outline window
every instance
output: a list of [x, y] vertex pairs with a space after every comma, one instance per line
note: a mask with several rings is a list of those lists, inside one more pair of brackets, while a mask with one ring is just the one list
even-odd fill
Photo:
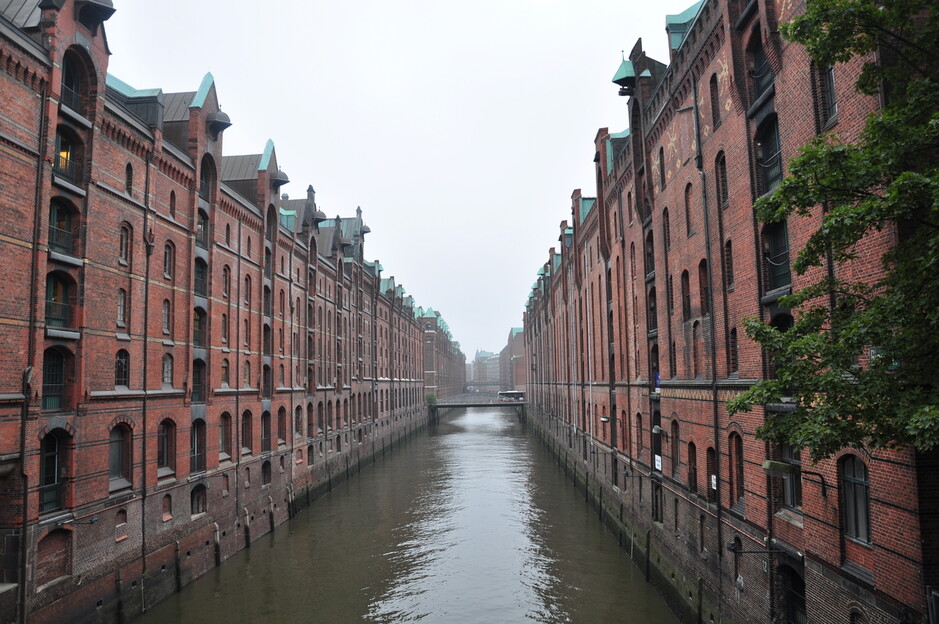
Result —
[[243, 323], [243, 332], [244, 338], [243, 343], [245, 347], [250, 347], [250, 328], [249, 319], [246, 318]]
[[242, 454], [249, 454], [252, 452], [253, 440], [252, 417], [251, 412], [246, 410], [242, 416]]
[[248, 388], [246, 387], [251, 387], [252, 382], [251, 373], [251, 367], [250, 362], [246, 361], [243, 364], [243, 381], [242, 386]]
[[251, 280], [250, 276], [245, 276], [244, 281], [244, 289], [243, 300], [246, 307], [250, 307], [251, 301]]
[[169, 419], [165, 419], [158, 425], [157, 440], [157, 453], [158, 477], [162, 477], [171, 475], [175, 473], [176, 446], [176, 427], [174, 422]]
[[729, 291], [733, 289], [734, 285], [734, 274], [733, 251], [732, 242], [731, 240], [727, 240], [724, 245], [724, 265], [726, 285], [726, 289]]
[[782, 462], [789, 464], [794, 467], [793, 472], [785, 474], [782, 478], [783, 492], [783, 506], [801, 511], [802, 505], [801, 468], [801, 449], [792, 445], [785, 444], [781, 448], [780, 458]]
[[131, 254], [131, 231], [129, 226], [125, 224], [122, 224], [119, 231], [119, 255], [118, 259], [120, 264], [129, 267]]
[[223, 387], [228, 387], [230, 384], [230, 364], [228, 359], [223, 359], [221, 366], [221, 383]]
[[271, 449], [271, 416], [269, 412], [266, 411], [262, 413], [261, 420], [261, 452], [269, 452]]
[[768, 193], [776, 189], [781, 182], [783, 173], [779, 132], [776, 116], [772, 116], [762, 123], [755, 138], [758, 191], [760, 195]]
[[203, 296], [207, 296], [208, 292], [208, 265], [201, 259], [196, 259], [194, 266], [194, 291], [196, 295]]
[[680, 464], [680, 438], [679, 423], [676, 417], [671, 423], [670, 437], [672, 470], [672, 478], [677, 477]]
[[56, 136], [56, 151], [53, 166], [54, 173], [59, 176], [73, 182], [80, 182], [79, 159], [78, 143], [74, 141], [61, 131], [57, 131]]
[[646, 277], [648, 278], [655, 272], [654, 239], [653, 234], [651, 231], [647, 233], [645, 241], [645, 267]]
[[729, 445], [731, 468], [729, 475], [730, 485], [729, 483], [730, 505], [732, 506], [740, 503], [743, 499], [745, 491], [744, 484], [744, 468], [743, 445], [742, 438], [738, 433], [734, 432], [729, 435]]
[[227, 314], [223, 313], [220, 318], [221, 330], [221, 341], [224, 345], [228, 343], [229, 331], [229, 322]]
[[732, 328], [729, 333], [728, 344], [728, 369], [731, 374], [739, 372], [739, 362], [737, 330], [736, 328]]
[[707, 480], [706, 485], [707, 499], [712, 502], [716, 502], [717, 486], [718, 477], [716, 471], [717, 466], [715, 449], [709, 446], [706, 451], [706, 476]]
[[701, 347], [700, 343], [701, 339], [701, 324], [697, 321], [695, 321], [692, 326], [692, 334], [691, 338], [692, 342], [692, 367], [691, 376], [696, 377], [701, 376], [704, 372], [702, 367], [701, 354]]
[[171, 217], [175, 218], [176, 214], [176, 196], [175, 191], [171, 191], [169, 198], [169, 213]]
[[791, 285], [791, 275], [789, 263], [789, 249], [786, 222], [782, 222], [768, 224], [763, 230], [763, 248], [765, 265], [766, 285], [766, 290], [770, 291]]
[[205, 364], [201, 359], [193, 360], [192, 386], [191, 399], [192, 403], [204, 403], [206, 399], [206, 390], [205, 386], [206, 380], [206, 368]]
[[171, 305], [169, 300], [165, 299], [162, 304], [162, 332], [167, 335], [171, 333], [171, 321], [172, 317], [171, 310]]
[[125, 190], [128, 196], [132, 196], [133, 192], [133, 169], [132, 164], [128, 163], [125, 169]]
[[690, 283], [690, 278], [687, 270], [682, 272], [681, 279], [681, 291], [682, 313], [682, 320], [687, 321], [691, 319], [691, 306]]
[[40, 477], [39, 481], [40, 499], [40, 513], [55, 511], [63, 508], [65, 504], [64, 493], [64, 437], [60, 437], [60, 430], [54, 430], [42, 438], [40, 449]]
[[162, 521], [166, 522], [173, 519], [172, 510], [172, 497], [169, 493], [163, 496], [161, 503], [162, 503]]
[[205, 454], [206, 444], [206, 426], [203, 420], [197, 419], [192, 424], [190, 439], [190, 473], [204, 472], [206, 468]]
[[130, 460], [131, 452], [131, 430], [124, 424], [118, 424], [109, 432], [109, 490], [114, 491], [131, 487], [131, 464]]
[[652, 518], [654, 522], [662, 523], [664, 519], [664, 501], [662, 483], [652, 482]]
[[723, 152], [719, 152], [715, 160], [715, 177], [716, 193], [718, 204], [721, 208], [727, 208], [729, 205], [729, 192], [727, 174], [726, 158]]
[[841, 460], [842, 484], [842, 501], [844, 521], [844, 531], [846, 536], [864, 542], [870, 542], [869, 484], [867, 467], [856, 455], [847, 455]]
[[123, 327], [126, 326], [126, 315], [127, 295], [127, 291], [121, 288], [122, 289], [118, 289], [116, 322], [119, 327]]
[[805, 596], [805, 585], [803, 577], [787, 564], [779, 567], [779, 575], [782, 588], [783, 613], [786, 622], [793, 624], [805, 624], [807, 620]]
[[199, 484], [194, 487], [191, 493], [190, 502], [191, 500], [191, 515], [194, 516], [205, 513], [207, 508], [206, 499], [206, 489], [204, 485]]
[[689, 491], [693, 493], [697, 492], [698, 487], [697, 478], [697, 467], [696, 446], [693, 442], [689, 442], [688, 445], [687, 457], [688, 475], [687, 474]]
[[222, 296], [226, 298], [229, 297], [230, 289], [230, 284], [231, 272], [230, 268], [226, 265], [223, 269], [222, 276]]
[[82, 74], [78, 63], [73, 55], [69, 52], [64, 55], [62, 70], [61, 103], [79, 114], [83, 114], [83, 109], [81, 101], [82, 93]]
[[655, 287], [648, 290], [647, 301], [648, 313], [647, 328], [648, 332], [657, 331], [657, 304]]
[[231, 459], [232, 442], [231, 415], [226, 412], [221, 414], [219, 422], [219, 452], [220, 460]]
[[665, 163], [665, 158], [664, 151], [663, 147], [660, 147], [658, 153], [658, 162], [660, 189], [664, 189], [666, 184]]
[[773, 83], [774, 79], [774, 75], [761, 40], [757, 34], [754, 43], [751, 48], [751, 74], [753, 90], [753, 101], [758, 100], [769, 88]]
[[262, 476], [262, 486], [271, 484], [272, 478], [271, 461], [264, 461], [261, 468]]
[[231, 246], [231, 226], [230, 224], [226, 224], [225, 229], [225, 242], [227, 246]]
[[699, 264], [698, 270], [699, 286], [700, 308], [702, 316], [709, 314], [711, 310], [711, 300], [710, 277], [707, 260], [703, 258]]
[[70, 373], [71, 361], [71, 355], [63, 349], [53, 347], [45, 350], [43, 362], [43, 383], [42, 410], [56, 410], [63, 409], [68, 407], [66, 388], [66, 372]]
[[716, 74], [712, 74], [709, 82], [710, 104], [712, 123], [713, 127], [716, 128], [721, 124], [721, 114], [719, 96], [718, 78]]
[[287, 430], [287, 413], [285, 407], [280, 407], [278, 411], [277, 432], [278, 443], [281, 444], [285, 443], [287, 436], [286, 434]]
[[46, 299], [45, 310], [47, 327], [70, 327], [72, 323], [72, 300], [73, 290], [65, 274], [52, 273], [47, 276], [46, 285]]
[[174, 277], [175, 267], [175, 249], [171, 243], [167, 243], [164, 248], [163, 267], [164, 278], [171, 279]]
[[203, 210], [199, 210], [197, 217], [195, 242], [197, 246], [207, 250], [209, 244], [209, 217]]
[[669, 212], [667, 207], [663, 211], [663, 234], [665, 250], [667, 251], [671, 249], [670, 225], [669, 218]]
[[826, 128], [836, 120], [838, 110], [834, 77], [834, 67], [830, 65], [817, 70], [819, 92], [818, 105], [820, 124], [822, 128]]
[[125, 387], [129, 386], [129, 380], [130, 358], [129, 354], [126, 350], [122, 349], [117, 352], [115, 359], [115, 386]]
[[167, 387], [172, 387], [174, 374], [174, 360], [172, 355], [168, 353], [163, 355], [162, 362], [162, 384]]
[[207, 318], [205, 312], [200, 308], [195, 308], [193, 314], [193, 346], [198, 347], [207, 347]]
[[686, 227], [686, 233], [688, 237], [692, 236], [695, 232], [693, 225], [691, 210], [692, 208], [692, 184], [690, 183], [686, 185], [684, 193], [684, 203]]
[[54, 201], [50, 206], [49, 245], [49, 250], [69, 255], [75, 255], [75, 234], [72, 216], [72, 211], [65, 205], [59, 201]]

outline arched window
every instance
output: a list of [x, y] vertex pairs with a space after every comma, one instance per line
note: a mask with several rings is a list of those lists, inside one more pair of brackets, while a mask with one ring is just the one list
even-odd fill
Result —
[[67, 438], [64, 431], [58, 429], [52, 431], [43, 437], [40, 447], [40, 476], [39, 480], [40, 502], [40, 513], [45, 513], [62, 509], [65, 505], [65, 493], [64, 488], [66, 475], [65, 470], [66, 462], [65, 450]]
[[261, 452], [269, 452], [271, 449], [271, 416], [269, 412], [266, 411], [261, 414]]
[[645, 237], [645, 270], [647, 279], [655, 270], [654, 238], [652, 232], [650, 230]]
[[206, 468], [205, 452], [206, 448], [206, 426], [204, 420], [198, 419], [192, 422], [190, 441], [190, 473], [204, 472]]
[[221, 365], [221, 383], [223, 387], [230, 387], [230, 364], [228, 358], [223, 358]]
[[716, 195], [719, 207], [724, 208], [729, 207], [729, 193], [727, 175], [726, 159], [723, 152], [719, 152], [715, 160], [715, 175]]
[[129, 354], [126, 350], [122, 349], [116, 353], [114, 366], [115, 372], [115, 386], [125, 387], [129, 386], [130, 364], [130, 358]]
[[194, 516], [205, 513], [207, 508], [207, 502], [206, 489], [204, 485], [200, 484], [194, 487], [191, 493], [191, 515]]
[[681, 273], [681, 292], [682, 314], [682, 321], [688, 321], [691, 319], [691, 306], [690, 283], [690, 279], [688, 271], [686, 270]]
[[251, 370], [251, 365], [249, 361], [245, 361], [243, 364], [243, 371], [242, 386], [247, 388], [251, 387], [252, 383]]
[[163, 270], [164, 278], [169, 279], [173, 279], [175, 272], [175, 249], [172, 243], [167, 242], [164, 248], [163, 265]]
[[700, 308], [702, 316], [709, 314], [711, 310], [711, 301], [710, 274], [708, 268], [708, 264], [706, 259], [702, 259], [699, 264], [698, 269], [699, 286]]
[[783, 614], [786, 621], [795, 624], [803, 624], [807, 621], [805, 591], [805, 585], [803, 577], [791, 567], [783, 564], [779, 569], [780, 580], [782, 587]]
[[133, 177], [134, 177], [132, 164], [128, 163], [125, 168], [125, 191], [129, 197], [133, 195]]
[[750, 59], [753, 95], [754, 102], [760, 98], [769, 88], [773, 83], [774, 79], [774, 75], [767, 56], [764, 49], [758, 29], [754, 35], [753, 42], [750, 47]]
[[731, 374], [738, 372], [739, 366], [739, 360], [737, 330], [736, 328], [732, 328], [729, 333], [728, 346], [728, 369]]
[[647, 297], [648, 315], [647, 326], [648, 324], [647, 330], [651, 332], [657, 330], [657, 306], [656, 291], [654, 287], [649, 289]]
[[206, 313], [200, 308], [195, 308], [193, 312], [193, 347], [207, 347], [207, 320]]
[[272, 479], [271, 461], [264, 461], [262, 464], [262, 486], [269, 485]]
[[50, 206], [49, 239], [49, 247], [52, 251], [74, 256], [76, 252], [75, 245], [76, 238], [75, 225], [78, 220], [77, 215], [64, 200], [53, 200]]
[[757, 169], [757, 175], [758, 191], [760, 195], [768, 193], [776, 189], [782, 180], [783, 174], [781, 147], [777, 117], [773, 115], [762, 122], [755, 137], [755, 158]]
[[678, 418], [673, 418], [671, 424], [670, 437], [672, 469], [672, 477], [677, 479], [680, 463], [680, 432]]
[[223, 267], [222, 276], [222, 296], [226, 298], [229, 297], [230, 290], [231, 272], [231, 268], [227, 265]]
[[660, 146], [658, 152], [659, 185], [660, 189], [664, 189], [666, 184], [665, 161], [664, 148]]
[[206, 369], [205, 362], [200, 359], [195, 359], [192, 365], [192, 386], [191, 401], [194, 403], [204, 403], [206, 399]]
[[251, 301], [251, 280], [250, 276], [245, 276], [244, 281], [244, 287], [243, 300], [246, 307], [250, 307]]
[[162, 362], [162, 384], [167, 387], [172, 387], [174, 376], [174, 360], [172, 354], [168, 353], [163, 355]]
[[840, 460], [840, 465], [842, 476], [842, 501], [844, 524], [844, 533], [847, 537], [868, 543], [870, 542], [870, 499], [869, 492], [870, 486], [867, 467], [857, 455], [847, 455]]
[[220, 460], [226, 460], [231, 458], [232, 444], [232, 433], [231, 416], [227, 411], [221, 414], [219, 422], [219, 450]]
[[718, 79], [716, 74], [712, 74], [709, 83], [710, 104], [712, 121], [713, 126], [715, 129], [721, 124], [721, 108], [719, 98], [719, 92]]
[[157, 455], [158, 477], [163, 477], [171, 475], [175, 473], [176, 459], [176, 427], [174, 422], [169, 419], [165, 419], [158, 425], [157, 440]]
[[687, 457], [688, 475], [687, 474], [689, 492], [696, 493], [698, 489], [697, 466], [696, 446], [693, 442], [689, 442], [688, 445]]
[[200, 209], [197, 215], [195, 241], [196, 245], [204, 249], [208, 249], [210, 228], [209, 223], [209, 217], [207, 213]]
[[70, 277], [64, 273], [53, 272], [46, 277], [46, 299], [45, 310], [47, 327], [71, 327], [73, 323], [73, 309], [74, 289]]
[[716, 502], [717, 486], [718, 479], [717, 470], [716, 455], [714, 447], [708, 447], [706, 451], [706, 462], [707, 480], [706, 485], [707, 497], [710, 502]]
[[127, 290], [120, 288], [117, 294], [117, 305], [116, 322], [119, 327], [126, 327]]
[[68, 52], [63, 56], [61, 94], [60, 99], [61, 103], [77, 113], [84, 115], [84, 108], [82, 104], [83, 90], [83, 73], [80, 64], [73, 53]]
[[742, 438], [737, 432], [732, 432], [729, 437], [729, 447], [731, 468], [728, 475], [730, 480], [729, 489], [730, 500], [729, 502], [731, 506], [735, 505], [742, 501], [745, 492], [744, 481], [744, 468], [743, 445]]
[[700, 322], [694, 321], [692, 328], [692, 372], [692, 377], [697, 377], [703, 374], [701, 358], [701, 348], [700, 341], [701, 337]]
[[695, 233], [691, 211], [692, 209], [692, 184], [688, 183], [685, 188], [684, 195], [684, 206], [686, 225], [686, 232], [689, 237]]
[[176, 196], [175, 191], [171, 191], [169, 198], [169, 213], [171, 217], [176, 218]]
[[162, 332], [167, 335], [171, 333], [172, 322], [171, 305], [170, 301], [168, 299], [164, 299], [162, 305]]
[[59, 128], [56, 133], [55, 157], [53, 163], [53, 173], [58, 176], [74, 183], [81, 183], [81, 143], [66, 130]]
[[220, 318], [221, 329], [220, 330], [220, 339], [223, 344], [227, 344], [229, 337], [229, 320], [227, 314], [223, 313]]
[[663, 230], [664, 246], [666, 251], [671, 250], [670, 224], [668, 207], [663, 210]]
[[126, 424], [121, 423], [112, 428], [109, 434], [109, 491], [114, 491], [131, 487], [131, 430]]
[[251, 412], [246, 410], [242, 416], [242, 454], [249, 454], [252, 452], [253, 444], [253, 431], [252, 416]]
[[130, 268], [131, 259], [132, 237], [132, 232], [130, 226], [126, 224], [121, 224], [119, 231], [119, 254], [118, 259], [120, 264], [126, 267]]

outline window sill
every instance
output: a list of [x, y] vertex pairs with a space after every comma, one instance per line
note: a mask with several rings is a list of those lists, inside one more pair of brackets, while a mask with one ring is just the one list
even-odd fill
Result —
[[803, 513], [793, 508], [785, 507], [774, 514], [774, 517], [779, 519], [799, 529], [804, 529], [804, 518]]
[[164, 479], [170, 477], [175, 478], [175, 472], [173, 468], [163, 466], [163, 467], [158, 468], [157, 475], [158, 479]]
[[132, 484], [126, 478], [120, 477], [122, 478], [113, 478], [109, 480], [109, 494], [111, 495], [122, 492], [124, 490], [131, 488]]

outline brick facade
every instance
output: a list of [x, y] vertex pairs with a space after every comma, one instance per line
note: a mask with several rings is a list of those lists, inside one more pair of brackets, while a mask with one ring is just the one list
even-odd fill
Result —
[[[724, 403], [756, 380], [772, 375], [772, 364], [744, 334], [741, 320], [749, 316], [782, 326], [792, 321], [777, 299], [820, 276], [791, 273], [793, 254], [820, 223], [820, 210], [777, 227], [756, 222], [753, 201], [775, 186], [800, 146], [827, 129], [850, 142], [879, 103], [852, 90], [861, 63], [838, 64], [828, 76], [812, 65], [803, 48], [780, 39], [777, 23], [790, 19], [799, 6], [767, 0], [708, 0], [667, 21], [671, 50], [667, 64], [648, 58], [638, 42], [618, 72], [629, 113], [629, 130], [615, 134], [601, 128], [596, 137], [596, 199], [574, 192], [570, 220], [561, 224], [559, 242], [540, 269], [525, 312], [525, 338], [532, 371], [527, 391], [537, 427], [603, 506], [610, 521], [681, 616], [690, 621], [859, 622], [928, 622], [927, 595], [937, 583], [934, 569], [936, 488], [935, 452], [848, 450], [812, 466], [804, 449], [775, 448], [755, 438], [755, 430], [780, 404], [729, 416]], [[860, 279], [876, 277], [882, 252], [894, 242], [894, 232], [889, 228], [864, 240], [855, 262], [832, 268]], [[763, 471], [766, 459], [792, 465], [787, 476]]]
[[0, 621], [63, 622], [130, 616], [185, 584], [286, 520], [300, 503], [331, 487], [332, 481], [425, 423], [425, 334], [436, 332], [430, 353], [447, 380], [435, 389], [441, 397], [462, 391], [465, 359], [438, 314], [430, 323], [404, 289], [365, 256], [363, 215], [329, 218], [317, 209], [313, 188], [298, 200], [279, 193], [286, 180], [272, 142], [259, 155], [224, 155], [223, 134], [232, 121], [220, 110], [214, 78], [208, 74], [195, 92], [179, 93], [135, 89], [107, 74], [108, 53], [102, 25], [113, 11], [109, 2], [35, 2], [13, 15], [0, 14], [0, 220], [4, 278], [0, 284], [0, 343], [4, 352], [0, 387], [0, 582], [13, 584], [0, 593]]

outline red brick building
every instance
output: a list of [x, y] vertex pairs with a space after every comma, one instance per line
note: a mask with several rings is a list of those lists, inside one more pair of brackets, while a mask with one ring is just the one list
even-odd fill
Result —
[[[770, 446], [753, 435], [765, 418], [791, 405], [768, 405], [731, 417], [724, 408], [727, 399], [773, 372], [769, 359], [744, 333], [741, 321], [747, 315], [784, 328], [793, 321], [778, 299], [819, 276], [792, 274], [790, 249], [798, 250], [820, 223], [820, 212], [772, 226], [757, 222], [752, 203], [779, 183], [797, 149], [818, 133], [831, 130], [850, 142], [879, 102], [853, 91], [860, 63], [815, 68], [802, 47], [781, 40], [777, 24], [791, 18], [799, 5], [769, 0], [705, 0], [666, 20], [671, 53], [667, 64], [647, 57], [639, 41], [614, 77], [628, 98], [629, 130], [614, 133], [602, 128], [596, 136], [596, 200], [574, 192], [570, 221], [561, 223], [559, 242], [540, 269], [525, 312], [525, 338], [532, 370], [528, 394], [535, 420], [606, 511], [608, 519], [676, 609], [687, 621], [866, 622], [934, 622], [936, 574], [930, 555], [935, 550], [936, 453], [846, 449], [830, 459], [811, 466], [804, 449]], [[889, 227], [864, 241], [855, 265], [832, 267], [833, 271], [878, 271], [877, 257], [896, 240]], [[763, 471], [766, 459], [788, 465], [788, 470]]]
[[510, 330], [506, 345], [502, 350], [499, 355], [501, 390], [525, 391], [528, 381], [528, 362], [527, 362], [523, 328], [513, 326]]
[[[0, 7], [0, 216], [4, 278], [0, 284], [0, 344], [6, 355], [0, 380], [0, 621], [59, 622], [127, 618], [209, 569], [288, 518], [297, 505], [327, 489], [350, 468], [425, 423], [425, 327], [413, 298], [365, 257], [363, 215], [329, 218], [317, 209], [313, 188], [296, 200], [279, 192], [288, 181], [270, 141], [259, 154], [224, 155], [223, 136], [232, 122], [220, 109], [215, 80], [209, 74], [193, 92], [177, 93], [136, 89], [107, 73], [108, 53], [103, 24], [114, 11], [109, 0], [29, 0]], [[444, 396], [462, 390], [465, 359], [447, 333], [440, 333], [430, 352], [448, 378], [436, 391]]]

